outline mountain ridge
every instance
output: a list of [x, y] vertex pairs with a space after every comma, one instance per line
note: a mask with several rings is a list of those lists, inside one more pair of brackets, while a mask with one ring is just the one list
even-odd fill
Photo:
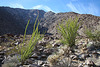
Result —
[[56, 28], [56, 27], [58, 24], [59, 23], [63, 20], [62, 19], [68, 20], [70, 18], [75, 18], [76, 16], [79, 17], [79, 21], [81, 21], [84, 23], [80, 26], [82, 27], [79, 29], [80, 34], [82, 34], [82, 30], [84, 25], [86, 25], [86, 26], [94, 29], [98, 29], [99, 31], [100, 25], [100, 18], [99, 16], [95, 16], [90, 14], [80, 14], [73, 12], [57, 13], [51, 12], [53, 11], [46, 12], [42, 10], [33, 9], [33, 10], [31, 9], [30, 11], [28, 8], [28, 10], [17, 8], [4, 7], [0, 7], [0, 35], [8, 33], [17, 34], [23, 34], [24, 32], [25, 27], [29, 19], [30, 19], [30, 23], [29, 25], [27, 34], [31, 34], [32, 33], [33, 25], [37, 17], [39, 11], [39, 18], [37, 19], [41, 20], [41, 22], [39, 28], [39, 29], [41, 32], [46, 31], [48, 32], [46, 33], [50, 33], [55, 35], [58, 34]]

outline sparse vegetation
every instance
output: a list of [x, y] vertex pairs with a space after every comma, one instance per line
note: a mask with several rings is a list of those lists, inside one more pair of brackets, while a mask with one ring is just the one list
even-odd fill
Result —
[[[20, 64], [24, 64], [25, 60], [29, 58], [32, 54], [31, 54], [33, 50], [34, 52], [34, 48], [37, 43], [40, 39], [42, 39], [43, 36], [40, 36], [40, 32], [38, 31], [38, 27], [40, 23], [40, 21], [38, 19], [38, 15], [37, 17], [33, 27], [33, 32], [31, 36], [30, 41], [29, 39], [27, 44], [25, 41], [26, 37], [25, 39], [27, 30], [30, 20], [28, 22], [26, 26], [24, 35], [23, 39], [23, 43], [19, 44], [20, 45], [12, 46], [10, 50], [11, 51], [9, 51], [5, 54], [9, 55], [16, 54], [16, 53], [20, 55], [22, 57], [17, 59], [22, 63]], [[36, 22], [38, 21], [38, 23]]]
[[38, 40], [42, 38], [40, 35], [40, 31], [39, 33], [38, 28], [40, 22], [39, 21], [37, 25], [36, 25], [38, 18], [37, 16], [35, 23], [34, 24], [32, 36], [30, 40], [28, 45], [25, 47], [24, 45], [26, 33], [29, 22], [29, 20], [26, 26], [25, 32], [24, 35], [24, 39], [23, 44], [21, 50], [21, 54], [20, 52], [21, 57], [20, 61], [21, 61], [23, 65], [24, 63], [24, 61], [29, 58], [32, 54], [31, 54], [34, 49], [35, 45], [37, 44]]
[[[66, 45], [64, 47], [63, 45], [60, 49], [59, 47], [59, 51], [56, 55], [52, 55], [48, 57], [48, 61], [50, 62], [51, 66], [56, 67], [56, 66], [59, 67], [70, 67], [72, 64], [72, 62], [70, 58], [69, 58], [71, 47], [75, 45], [75, 41], [77, 34], [77, 30], [79, 29], [79, 25], [80, 25], [78, 22], [78, 18], [72, 19], [70, 18], [68, 21], [64, 20], [63, 20], [62, 24], [61, 22], [57, 28], [62, 37], [61, 40], [62, 43]], [[66, 22], [66, 24], [63, 24], [63, 22]], [[55, 64], [54, 62], [55, 60]]]
[[97, 42], [100, 41], [100, 31], [96, 30], [93, 32], [91, 31], [93, 30], [91, 30], [87, 28], [86, 27], [85, 33], [87, 37], [93, 41]]
[[[77, 31], [79, 27], [80, 24], [78, 22], [78, 18], [74, 18], [76, 19], [71, 20], [73, 19], [69, 19], [68, 21], [65, 20], [61, 23], [59, 24], [58, 28], [57, 28], [59, 32], [62, 36], [61, 41], [63, 44], [68, 44], [69, 47], [71, 47], [75, 45], [75, 41], [77, 33]], [[65, 21], [66, 23], [64, 26], [63, 22]]]
[[88, 37], [91, 42], [92, 40], [92, 42], [87, 44], [87, 46], [92, 46], [99, 47], [100, 45], [99, 46], [100, 42], [100, 31], [97, 30], [93, 31], [91, 29], [85, 28], [84, 34], [85, 33], [87, 37], [87, 39]]

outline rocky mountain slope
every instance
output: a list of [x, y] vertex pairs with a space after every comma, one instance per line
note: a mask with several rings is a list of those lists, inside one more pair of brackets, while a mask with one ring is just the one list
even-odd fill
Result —
[[18, 34], [22, 34], [24, 33], [24, 29], [26, 24], [29, 19], [31, 20], [28, 30], [27, 34], [28, 32], [28, 34], [32, 33], [32, 30], [34, 22], [38, 14], [39, 11], [39, 20], [41, 20], [41, 22], [39, 28], [39, 29], [42, 33], [44, 30], [48, 32], [46, 33], [56, 34], [54, 35], [58, 34], [56, 28], [56, 27], [58, 24], [59, 23], [63, 20], [61, 19], [65, 19], [68, 20], [68, 18], [75, 18], [76, 16], [79, 17], [79, 23], [81, 20], [82, 25], [80, 26], [79, 33], [82, 34], [84, 34], [80, 31], [82, 31], [84, 26], [86, 25], [86, 26], [91, 28], [94, 29], [98, 29], [99, 31], [100, 25], [100, 18], [99, 16], [95, 16], [88, 14], [80, 14], [72, 12], [60, 13], [56, 13], [49, 11], [50, 12], [46, 12], [42, 10], [34, 10], [32, 9], [28, 10], [16, 8], [4, 7], [0, 7], [0, 35], [8, 33]]
[[15, 8], [5, 7], [0, 7], [0, 35], [8, 33], [19, 34], [23, 34], [24, 33], [24, 29], [29, 19], [30, 19], [30, 24], [28, 29], [29, 29], [27, 33], [29, 34], [32, 33], [32, 28], [36, 18], [39, 12], [39, 19], [43, 18], [45, 16], [43, 16], [45, 12], [42, 10], [28, 10], [16, 8], [14, 9]]
[[100, 17], [91, 15], [89, 14], [80, 14], [72, 12], [62, 13], [57, 13], [57, 14], [52, 12], [48, 12], [44, 14], [52, 14], [50, 15], [49, 15], [45, 17], [44, 18], [42, 23], [41, 21], [42, 24], [41, 25], [49, 29], [48, 30], [47, 32], [50, 33], [57, 35], [58, 34], [56, 28], [57, 25], [62, 22], [63, 19], [68, 20], [70, 18], [75, 18], [76, 16], [79, 17], [79, 21], [81, 24], [79, 31], [79, 34], [82, 35], [83, 33], [82, 34], [83, 28], [84, 26], [88, 26], [87, 27], [92, 29], [93, 30], [97, 29], [100, 30]]

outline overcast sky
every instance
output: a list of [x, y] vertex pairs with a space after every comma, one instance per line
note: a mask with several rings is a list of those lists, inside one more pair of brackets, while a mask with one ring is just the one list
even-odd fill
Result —
[[98, 16], [100, 16], [100, 0], [0, 0], [0, 6], [7, 6], [15, 8], [31, 9], [41, 9], [47, 12], [48, 11], [52, 11], [56, 13], [61, 12], [72, 12], [72, 11], [77, 13], [84, 14], [90, 14]]

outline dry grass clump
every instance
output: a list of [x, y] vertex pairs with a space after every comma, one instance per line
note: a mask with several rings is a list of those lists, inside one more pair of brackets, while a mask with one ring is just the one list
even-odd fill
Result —
[[18, 56], [9, 57], [11, 56], [7, 57], [4, 61], [4, 65], [3, 63], [2, 67], [16, 67], [19, 63], [20, 65], [19, 59], [18, 61]]
[[71, 53], [69, 53], [69, 47], [68, 49], [66, 44], [65, 46], [63, 46], [59, 47], [58, 52], [56, 54], [50, 55], [47, 59], [47, 60], [50, 64], [51, 67], [67, 67], [71, 66], [71, 59], [67, 56]]
[[59, 55], [55, 55], [57, 54], [53, 55], [50, 55], [47, 60], [49, 61], [47, 62], [50, 62], [51, 67], [52, 65], [56, 65], [59, 60]]
[[5, 63], [7, 64], [3, 64], [2, 67], [16, 67], [17, 64], [15, 63]]

